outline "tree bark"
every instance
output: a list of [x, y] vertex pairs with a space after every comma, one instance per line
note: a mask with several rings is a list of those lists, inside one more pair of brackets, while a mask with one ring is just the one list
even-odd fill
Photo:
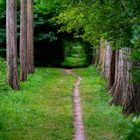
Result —
[[131, 72], [132, 68], [132, 62], [128, 60], [128, 57], [130, 54], [131, 53], [129, 48], [123, 48], [121, 49], [116, 51], [116, 61], [115, 66], [116, 64], [115, 77], [115, 81], [113, 86], [110, 92], [112, 92], [113, 98], [111, 103], [124, 106], [123, 107], [123, 112], [126, 114], [130, 114], [128, 113], [134, 112], [134, 86], [132, 82], [131, 81], [132, 78], [130, 70]]
[[133, 63], [131, 59], [130, 58], [131, 53], [131, 49], [127, 47], [119, 49], [120, 50], [112, 50], [109, 44], [106, 40], [101, 39], [100, 44], [100, 57], [99, 62], [101, 70], [101, 74], [107, 79], [108, 83], [108, 88], [111, 90], [109, 91], [113, 97], [111, 103], [112, 104], [121, 105], [123, 108], [123, 113], [128, 115], [131, 113], [136, 112], [140, 112], [140, 94], [139, 96], [140, 90], [140, 85], [133, 82], [132, 81], [132, 75]]
[[104, 70], [104, 66], [105, 58], [104, 60], [105, 56], [105, 48], [104, 39], [101, 39], [100, 42], [100, 48], [99, 57], [100, 55], [99, 60], [99, 67], [101, 70], [101, 74], [103, 75]]
[[112, 70], [111, 72], [112, 63], [111, 63], [113, 58], [112, 57], [113, 52], [112, 48], [109, 43], [109, 42], [103, 39], [101, 39], [100, 42], [100, 61], [101, 69], [102, 73], [101, 73], [103, 77], [107, 80], [108, 84], [107, 83], [109, 89], [110, 87], [110, 78], [112, 81], [111, 76], [112, 76], [111, 74]]
[[112, 55], [112, 49], [109, 43], [109, 41], [108, 43], [105, 39], [104, 44], [105, 44], [105, 48], [104, 61], [104, 67], [103, 74], [104, 76], [107, 80], [109, 82], [110, 73], [111, 71], [110, 72], [111, 62], [112, 57], [111, 59]]
[[19, 89], [18, 76], [17, 58], [17, 37], [16, 35], [17, 31], [16, 14], [16, 9], [17, 11], [16, 4], [16, 0], [7, 0], [6, 3], [6, 35], [7, 39], [6, 43], [7, 49], [7, 76], [9, 85], [14, 89], [17, 90]]
[[27, 79], [27, 0], [20, 0], [20, 80], [22, 81], [26, 81]]
[[27, 0], [27, 61], [28, 73], [34, 73], [35, 69], [34, 71], [34, 47], [33, 43], [34, 45], [33, 41], [34, 43], [33, 39], [34, 41], [33, 34], [33, 0]]

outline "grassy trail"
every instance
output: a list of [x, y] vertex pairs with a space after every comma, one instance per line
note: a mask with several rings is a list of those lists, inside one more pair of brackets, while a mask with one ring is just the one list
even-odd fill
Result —
[[96, 68], [94, 67], [91, 67], [87, 68], [75, 69], [75, 72], [82, 76], [82, 80], [80, 86], [80, 91], [82, 102], [81, 100], [83, 110], [84, 122], [86, 136], [88, 140], [124, 140], [126, 135], [129, 124], [131, 122], [129, 118], [124, 117], [121, 112], [121, 108], [119, 107], [113, 106], [109, 106], [108, 103], [111, 98], [107, 95], [106, 82], [100, 77], [98, 72]]
[[1, 98], [0, 105], [1, 106], [0, 111], [0, 140], [71, 140], [73, 136], [73, 127], [72, 120], [73, 122], [72, 101], [72, 90], [75, 79], [73, 76], [64, 74], [62, 69], [53, 69], [50, 68], [46, 69], [37, 69], [36, 74], [29, 77], [29, 82], [23, 83], [20, 91]]
[[[74, 132], [73, 123], [73, 110], [72, 91], [76, 78], [70, 74], [64, 74], [64, 69], [50, 68], [40, 68], [36, 70], [36, 74], [29, 76], [28, 82], [22, 83], [21, 90], [17, 92], [13, 92], [12, 90], [4, 91], [0, 91], [0, 140], [72, 140]], [[129, 121], [129, 119], [125, 119], [121, 114], [119, 108], [113, 106], [109, 107], [107, 102], [109, 98], [106, 93], [105, 87], [105, 83], [100, 77], [94, 67], [87, 68], [83, 68], [77, 69], [72, 70], [83, 78], [82, 79], [80, 86], [81, 101], [82, 105], [85, 129], [87, 140], [118, 140], [121, 138], [123, 139], [127, 125], [126, 125]]]

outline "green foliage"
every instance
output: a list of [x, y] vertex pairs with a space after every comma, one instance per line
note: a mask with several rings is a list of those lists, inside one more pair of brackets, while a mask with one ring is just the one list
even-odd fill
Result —
[[0, 96], [2, 96], [2, 94], [6, 94], [4, 93], [10, 89], [11, 88], [7, 85], [6, 78], [6, 63], [4, 59], [0, 58]]
[[42, 1], [38, 0], [35, 0], [34, 10], [35, 24], [35, 41], [37, 42], [46, 40], [44, 41], [49, 42], [51, 43], [56, 41], [58, 37], [57, 36], [57, 27], [56, 27], [54, 22], [51, 20], [49, 20], [55, 16], [59, 15], [60, 11], [62, 11], [63, 8], [62, 1], [58, 0], [50, 1], [52, 0], [40, 0]]
[[[99, 0], [92, 1], [88, 0], [86, 0], [81, 1], [75, 1], [75, 3], [70, 3], [71, 6], [70, 6], [62, 12], [58, 16], [54, 18], [56, 21], [58, 25], [62, 25], [58, 32], [64, 32], [73, 33], [75, 37], [80, 38], [89, 42], [92, 46], [96, 48], [99, 46], [99, 42], [100, 38], [103, 38], [109, 41], [112, 46], [116, 49], [118, 49], [124, 47], [130, 47], [132, 51], [131, 58], [131, 59], [136, 65], [137, 69], [140, 69], [139, 68], [140, 64], [138, 63], [140, 60], [140, 23], [140, 9], [139, 11], [140, 1], [136, 0], [135, 3], [131, 0], [109, 0], [97, 1]], [[138, 70], [136, 71], [136, 72], [138, 76], [140, 75]], [[135, 75], [133, 80], [137, 81], [139, 81], [135, 79]], [[137, 78], [140, 79], [140, 77]]]
[[6, 38], [6, 34], [5, 27], [6, 29], [5, 22], [6, 15], [5, 12], [5, 1], [1, 0], [3, 1], [0, 1], [0, 47], [4, 45], [2, 44], [5, 44]]
[[87, 59], [87, 55], [85, 51], [85, 46], [79, 42], [77, 41], [69, 42], [65, 40], [62, 41], [64, 42], [63, 45], [65, 57], [64, 55], [64, 63], [63, 61], [62, 66], [73, 67], [85, 66], [89, 64], [88, 60]]
[[127, 132], [127, 134], [125, 138], [125, 140], [139, 140], [140, 138], [140, 117], [135, 116], [133, 120], [129, 125]]

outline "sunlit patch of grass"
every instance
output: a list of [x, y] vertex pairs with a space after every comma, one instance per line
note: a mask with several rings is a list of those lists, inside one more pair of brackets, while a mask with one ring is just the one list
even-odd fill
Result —
[[[63, 69], [45, 68], [38, 68], [35, 75], [30, 75], [27, 82], [21, 83], [21, 87], [20, 91], [16, 92], [9, 89], [5, 95], [0, 97], [0, 140], [55, 140], [59, 139], [64, 140], [71, 140], [73, 133], [73, 125], [72, 96], [72, 91], [74, 80], [73, 76], [63, 74]], [[2, 93], [0, 90], [0, 94]]]
[[88, 68], [75, 69], [75, 72], [80, 75], [83, 79], [81, 82], [80, 89], [80, 93], [81, 95], [84, 120], [85, 129], [87, 137], [88, 140], [117, 140], [124, 139], [124, 137], [127, 132], [127, 128], [131, 120], [130, 118], [126, 118], [126, 117], [122, 115], [120, 107], [113, 106], [109, 106], [109, 104], [108, 103], [111, 97], [108, 96], [106, 88], [106, 82], [99, 76], [98, 72], [95, 67], [91, 66]]

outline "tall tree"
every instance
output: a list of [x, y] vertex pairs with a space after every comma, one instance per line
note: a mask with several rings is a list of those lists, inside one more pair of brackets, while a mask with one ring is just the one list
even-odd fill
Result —
[[22, 81], [26, 81], [27, 79], [27, 0], [20, 0], [20, 8], [21, 6], [20, 11], [20, 80]]
[[111, 89], [110, 92], [112, 92], [113, 96], [112, 103], [117, 104], [119, 104], [123, 106], [123, 109], [124, 113], [129, 114], [129, 113], [137, 111], [134, 106], [134, 99], [136, 95], [135, 96], [134, 85], [132, 81], [131, 82], [132, 78], [132, 73], [131, 73], [133, 65], [132, 61], [129, 60], [130, 52], [131, 54], [131, 49], [126, 47], [124, 48], [122, 48], [116, 51], [115, 66], [115, 80], [114, 84]]
[[6, 24], [7, 32], [6, 30], [7, 42], [7, 74], [8, 82], [11, 87], [16, 90], [19, 88], [18, 79], [18, 75], [17, 58], [17, 38], [16, 36], [17, 30], [16, 26], [17, 28], [16, 10], [17, 10], [16, 6], [16, 2], [18, 1], [15, 0], [7, 0], [6, 3]]
[[27, 63], [28, 73], [34, 73], [34, 47], [33, 43], [34, 45], [33, 40], [33, 0], [27, 0]]

